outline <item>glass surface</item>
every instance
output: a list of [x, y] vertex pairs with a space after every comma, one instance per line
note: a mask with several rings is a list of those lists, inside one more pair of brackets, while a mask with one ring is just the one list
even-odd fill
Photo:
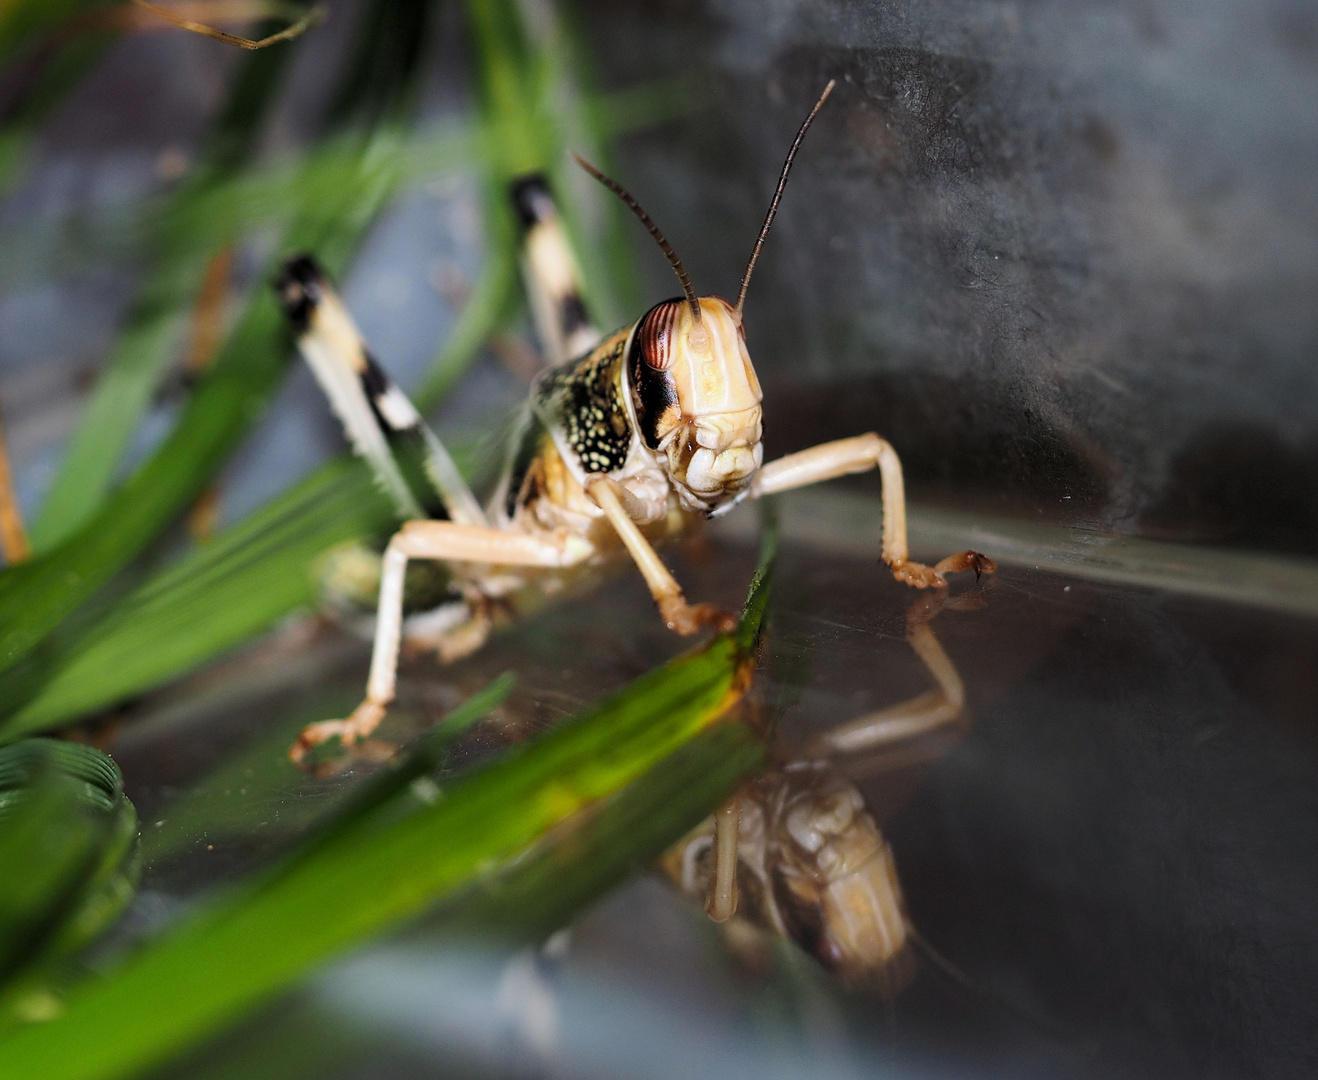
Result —
[[[406, 1077], [415, 1075], [838, 1076], [869, 1075], [1230, 1076], [1299, 1074], [1314, 1051], [1307, 1003], [1318, 988], [1318, 948], [1310, 915], [1318, 898], [1315, 708], [1318, 632], [1303, 618], [1145, 589], [1007, 567], [978, 584], [958, 582], [953, 595], [966, 598], [931, 623], [967, 685], [966, 718], [919, 748], [846, 763], [893, 847], [913, 924], [964, 981], [923, 960], [912, 984], [893, 1000], [841, 986], [796, 947], [740, 948], [654, 871], [647, 871], [578, 919], [564, 948], [541, 960], [436, 941], [421, 929], [347, 960], [174, 1073], [228, 1075]], [[367, 648], [342, 632], [310, 620], [292, 624], [230, 663], [159, 696], [109, 741], [143, 817], [147, 862], [136, 925], [173, 916], [188, 899], [270, 859], [326, 811], [368, 763], [322, 781], [300, 777], [282, 757], [299, 723], [343, 713], [363, 685]], [[757, 693], [783, 710], [776, 739], [784, 756], [812, 734], [930, 688], [904, 637], [906, 608], [916, 598], [876, 561], [797, 543], [789, 533], [779, 560]], [[427, 655], [411, 659], [383, 737], [401, 741], [505, 669], [520, 679], [510, 701], [462, 742], [455, 768], [571, 714], [686, 646], [662, 628], [639, 579], [627, 574], [507, 631], [471, 660], [443, 669]], [[672, 553], [690, 596], [736, 606], [753, 568], [753, 547], [719, 535]]]
[[[686, 87], [680, 113], [612, 139], [613, 168], [664, 227], [702, 291], [734, 292], [791, 132], [828, 77], [840, 84], [805, 146], [747, 302], [748, 342], [765, 390], [767, 457], [874, 429], [903, 454], [920, 555], [980, 547], [1002, 566], [932, 623], [967, 686], [965, 718], [917, 745], [846, 764], [894, 849], [912, 923], [950, 969], [926, 959], [896, 999], [838, 984], [799, 948], [720, 929], [655, 871], [641, 868], [542, 957], [442, 939], [422, 926], [342, 961], [170, 1071], [176, 1078], [641, 1077], [981, 1076], [1284, 1077], [1318, 1073], [1318, 726], [1318, 381], [1318, 202], [1313, 195], [1315, 22], [1290, 1], [1145, 5], [847, 5], [808, 0], [642, 4], [584, 2], [573, 34], [604, 92]], [[152, 263], [136, 212], [193, 166], [239, 58], [215, 42], [166, 32], [125, 38], [34, 134], [23, 179], [0, 204], [0, 405], [21, 504], [32, 518]], [[377, 766], [366, 760], [319, 780], [296, 773], [283, 754], [302, 724], [344, 714], [361, 698], [369, 647], [322, 616], [302, 615], [228, 659], [125, 707], [96, 734], [121, 766], [142, 821], [146, 874], [131, 913], [101, 956], [160, 930], [207, 895], [276, 860]], [[913, 595], [878, 564], [878, 483], [869, 478], [784, 499], [785, 533], [756, 693], [775, 716], [781, 758], [822, 731], [930, 688], [903, 635]], [[638, 577], [623, 571], [592, 594], [560, 602], [453, 668], [413, 656], [381, 737], [402, 744], [504, 670], [519, 676], [512, 698], [454, 748], [455, 771], [563, 719], [689, 646], [664, 630]], [[429, 371], [487, 251], [476, 170], [412, 184], [380, 219], [341, 283], [345, 299], [385, 367], [407, 388]], [[340, 430], [304, 365], [295, 364], [260, 425], [220, 475], [220, 524], [234, 522], [344, 446]], [[303, 40], [257, 165], [313, 140], [367, 4], [335, 4], [331, 19]], [[742, 510], [669, 557], [692, 599], [740, 605], [755, 561], [755, 514]], [[416, 128], [475, 115], [470, 20], [453, 4], [435, 21]], [[491, 454], [490, 417], [525, 398], [521, 378], [487, 356], [435, 417], [441, 435]], [[644, 289], [618, 323], [674, 290], [670, 269], [637, 224], [626, 220]], [[178, 413], [169, 391], [137, 432], [125, 470], [155, 447]], [[236, 286], [254, 283], [268, 237], [239, 252]], [[528, 19], [558, 7], [524, 0]]]

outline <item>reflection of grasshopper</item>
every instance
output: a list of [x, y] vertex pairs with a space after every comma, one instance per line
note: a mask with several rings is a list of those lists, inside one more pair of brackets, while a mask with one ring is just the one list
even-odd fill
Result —
[[710, 916], [721, 923], [735, 915], [796, 942], [847, 981], [871, 981], [890, 995], [901, 989], [912, 972], [911, 929], [891, 851], [857, 789], [829, 760], [834, 756], [886, 751], [952, 724], [962, 713], [965, 692], [959, 675], [928, 623], [942, 605], [942, 593], [916, 602], [907, 614], [907, 638], [938, 688], [830, 730], [742, 789], [729, 803], [665, 855], [661, 867], [686, 894], [705, 899]]
[[969, 550], [930, 567], [908, 559], [902, 474], [897, 455], [888, 443], [873, 433], [822, 445], [761, 466], [761, 390], [748, 354], [742, 312], [749, 281], [803, 136], [831, 90], [830, 83], [796, 136], [734, 304], [714, 296], [698, 298], [677, 255], [629, 193], [582, 161], [583, 166], [622, 198], [652, 233], [676, 270], [684, 295], [657, 305], [635, 323], [603, 338], [591, 325], [578, 286], [574, 264], [543, 177], [525, 177], [512, 186], [515, 204], [525, 228], [525, 271], [537, 328], [550, 365], [535, 381], [494, 496], [482, 508], [411, 404], [371, 358], [346, 311], [309, 258], [292, 259], [277, 285], [282, 302], [299, 332], [299, 345], [351, 437], [407, 520], [384, 554], [373, 659], [365, 699], [348, 719], [309, 725], [291, 752], [296, 761], [310, 747], [336, 735], [349, 744], [372, 732], [394, 696], [405, 569], [410, 558], [450, 563], [458, 599], [427, 620], [426, 639], [448, 660], [481, 646], [498, 614], [516, 606], [518, 593], [553, 591], [576, 572], [627, 553], [641, 571], [667, 625], [681, 635], [732, 624], [730, 616], [708, 604], [690, 604], [652, 545], [681, 533], [698, 519], [723, 513], [738, 502], [877, 467], [883, 476], [883, 556], [896, 578], [920, 588], [944, 586], [946, 572], [992, 570], [992, 562]]

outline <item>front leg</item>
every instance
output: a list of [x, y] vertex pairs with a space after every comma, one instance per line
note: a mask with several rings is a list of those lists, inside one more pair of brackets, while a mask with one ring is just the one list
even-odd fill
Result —
[[826, 443], [782, 458], [763, 466], [752, 483], [751, 497], [755, 498], [810, 485], [845, 475], [869, 471], [877, 466], [881, 472], [883, 517], [882, 557], [898, 580], [918, 588], [946, 588], [946, 573], [974, 570], [976, 578], [997, 568], [989, 557], [970, 550], [943, 559], [932, 567], [909, 559], [908, 554], [904, 484], [901, 463], [892, 445], [872, 432], [861, 436]]
[[496, 565], [554, 568], [570, 566], [587, 558], [594, 550], [586, 540], [572, 535], [534, 535], [443, 521], [417, 520], [408, 522], [393, 536], [383, 556], [375, 637], [366, 697], [347, 719], [312, 724], [305, 728], [289, 751], [290, 760], [298, 764], [312, 747], [338, 736], [346, 747], [366, 737], [378, 726], [395, 694], [397, 665], [402, 632], [403, 587], [408, 559], [417, 558]]
[[712, 626], [721, 631], [731, 630], [736, 624], [736, 617], [712, 604], [688, 604], [681, 587], [637, 526], [626, 507], [634, 500], [628, 491], [618, 482], [606, 476], [598, 476], [589, 481], [586, 489], [589, 496], [602, 510], [641, 572], [667, 626], [681, 635], [692, 635], [704, 626]]

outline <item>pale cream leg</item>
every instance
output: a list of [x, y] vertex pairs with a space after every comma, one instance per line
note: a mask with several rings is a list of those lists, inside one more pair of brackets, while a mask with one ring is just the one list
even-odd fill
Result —
[[855, 754], [888, 746], [923, 735], [953, 722], [961, 715], [965, 704], [964, 685], [954, 665], [928, 623], [933, 613], [918, 604], [909, 612], [906, 639], [937, 684], [937, 688], [831, 729], [811, 741], [806, 750], [807, 755], [830, 756], [838, 754]]
[[393, 700], [402, 627], [403, 584], [409, 558], [516, 566], [566, 567], [585, 560], [594, 550], [586, 540], [571, 535], [539, 536], [442, 521], [419, 520], [406, 523], [390, 542], [383, 557], [375, 637], [366, 698], [346, 720], [321, 722], [306, 727], [288, 753], [298, 763], [310, 748], [337, 735], [346, 746], [370, 734], [383, 719], [388, 703]]
[[968, 551], [943, 559], [932, 567], [909, 560], [908, 553], [904, 483], [901, 463], [892, 445], [872, 432], [864, 435], [827, 443], [770, 462], [760, 469], [752, 483], [751, 497], [756, 498], [805, 486], [878, 467], [882, 480], [883, 527], [882, 532], [882, 557], [897, 579], [918, 588], [945, 587], [947, 573], [974, 569], [977, 575], [997, 569], [991, 559], [976, 552]]
[[714, 862], [705, 908], [710, 918], [716, 922], [727, 922], [737, 911], [737, 872], [740, 835], [740, 800], [735, 796], [715, 812], [715, 828], [712, 855]]
[[640, 530], [626, 508], [632, 497], [620, 484], [608, 477], [602, 476], [588, 481], [587, 492], [604, 513], [641, 572], [667, 626], [679, 634], [688, 635], [695, 633], [703, 626], [712, 626], [720, 630], [729, 630], [736, 625], [736, 617], [710, 604], [688, 604], [680, 586]]

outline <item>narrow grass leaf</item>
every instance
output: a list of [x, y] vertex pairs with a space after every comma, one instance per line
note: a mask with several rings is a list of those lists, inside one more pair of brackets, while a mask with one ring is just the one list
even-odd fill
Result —
[[[0, 669], [11, 666], [31, 650], [67, 616], [134, 557], [195, 498], [248, 429], [287, 367], [289, 348], [284, 320], [269, 289], [256, 292], [203, 385], [192, 395], [173, 433], [77, 534], [51, 552], [0, 575]], [[332, 205], [319, 207], [286, 235], [282, 249], [307, 248], [319, 251], [328, 265], [338, 268], [392, 190], [395, 175], [384, 147], [374, 143], [363, 157], [357, 185], [346, 187]], [[273, 276], [273, 265], [262, 276]]]
[[19, 1031], [0, 1044], [0, 1076], [49, 1080], [89, 1080], [127, 1075], [159, 1061], [248, 1010], [328, 958], [417, 916], [442, 897], [486, 874], [577, 813], [620, 791], [724, 715], [749, 684], [751, 660], [733, 635], [723, 635], [697, 653], [676, 660], [636, 682], [585, 716], [518, 748], [499, 761], [453, 784], [444, 798], [383, 829], [348, 829], [255, 890], [218, 903], [105, 979], [70, 997], [65, 1015], [48, 1024]]
[[[69, 536], [95, 513], [109, 490], [133, 436], [168, 367], [190, 301], [201, 284], [207, 261], [218, 247], [180, 247], [154, 217], [143, 224], [142, 235], [149, 237], [150, 261], [156, 267], [129, 313], [127, 324], [104, 363], [100, 378], [30, 531], [35, 551], [44, 551]], [[294, 54], [291, 49], [277, 49], [247, 57], [231, 85], [229, 96], [200, 153], [205, 164], [168, 201], [185, 206], [242, 169], [254, 151], [266, 115]], [[300, 203], [290, 200], [284, 212], [290, 213]]]

